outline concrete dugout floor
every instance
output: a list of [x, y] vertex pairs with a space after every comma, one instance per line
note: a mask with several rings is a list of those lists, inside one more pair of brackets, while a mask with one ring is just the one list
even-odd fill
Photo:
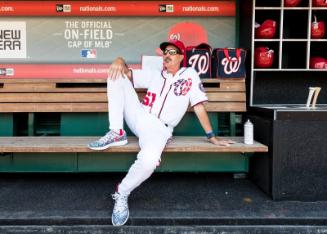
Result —
[[[226, 226], [236, 228], [240, 226], [252, 227], [265, 226], [311, 226], [320, 227], [322, 231], [327, 231], [323, 226], [327, 223], [327, 201], [308, 202], [290, 201], [274, 201], [247, 179], [233, 179], [232, 174], [207, 173], [155, 173], [152, 177], [133, 192], [129, 199], [130, 211], [130, 219], [124, 229], [128, 230], [132, 227], [141, 227], [146, 228], [164, 226], [207, 226], [211, 227]], [[86, 225], [90, 227], [99, 225], [103, 227], [111, 225], [111, 215], [113, 204], [110, 194], [114, 191], [116, 185], [124, 175], [120, 173], [96, 173], [92, 174], [0, 174], [0, 232], [9, 227], [44, 226], [80, 226]], [[148, 233], [144, 231], [135, 231], [125, 233]], [[157, 233], [180, 233], [178, 232], [166, 232]], [[42, 233], [40, 228], [36, 233]], [[108, 233], [108, 230], [102, 233]]]

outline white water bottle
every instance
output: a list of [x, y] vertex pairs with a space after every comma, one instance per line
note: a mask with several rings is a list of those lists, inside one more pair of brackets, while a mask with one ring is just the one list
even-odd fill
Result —
[[252, 122], [248, 119], [244, 125], [244, 144], [253, 144], [253, 126]]

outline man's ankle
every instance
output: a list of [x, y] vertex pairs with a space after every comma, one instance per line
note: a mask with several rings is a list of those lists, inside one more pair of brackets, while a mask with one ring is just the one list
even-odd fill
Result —
[[110, 131], [114, 131], [117, 135], [121, 136], [124, 135], [124, 130], [122, 129], [110, 129]]

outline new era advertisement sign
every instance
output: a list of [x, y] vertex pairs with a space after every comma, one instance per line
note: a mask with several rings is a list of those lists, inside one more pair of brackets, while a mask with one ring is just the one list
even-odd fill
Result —
[[26, 22], [12, 21], [0, 21], [0, 58], [26, 58]]

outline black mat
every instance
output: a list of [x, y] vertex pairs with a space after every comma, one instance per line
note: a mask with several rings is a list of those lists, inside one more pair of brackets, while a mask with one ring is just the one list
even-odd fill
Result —
[[[206, 173], [156, 173], [147, 181], [133, 192], [129, 199], [130, 211], [130, 219], [127, 225], [251, 225], [271, 224], [276, 225], [282, 224], [321, 225], [327, 223], [327, 201], [311, 202], [285, 201], [274, 201], [260, 190], [250, 181], [246, 179], [233, 179], [232, 174]], [[0, 174], [0, 225], [32, 224], [39, 225], [55, 224], [60, 225], [73, 224], [80, 225], [104, 225], [112, 223], [110, 219], [113, 203], [110, 195], [114, 190], [116, 185], [124, 174], [114, 173], [96, 174]]]

